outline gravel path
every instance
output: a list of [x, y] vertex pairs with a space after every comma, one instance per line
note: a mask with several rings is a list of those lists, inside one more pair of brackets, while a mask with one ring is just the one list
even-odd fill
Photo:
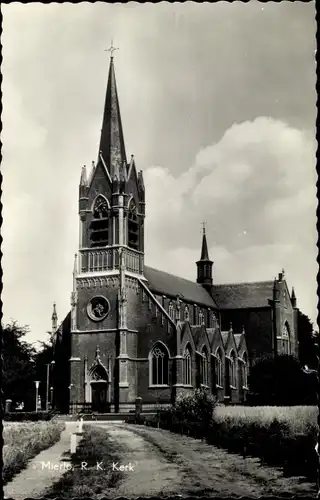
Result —
[[[11, 482], [4, 486], [4, 499], [22, 500], [26, 498], [39, 498], [47, 487], [51, 486], [55, 482], [66, 472], [66, 468], [69, 464], [68, 457], [70, 449], [71, 433], [77, 432], [77, 422], [66, 423], [66, 428], [61, 434], [60, 440], [51, 447], [43, 451], [30, 461], [28, 467], [15, 476]], [[77, 437], [77, 444], [81, 438]], [[49, 463], [49, 467], [45, 465]]]
[[244, 458], [239, 455], [229, 453], [199, 440], [178, 435], [159, 429], [109, 422], [111, 423], [93, 423], [107, 429], [112, 439], [118, 443], [127, 450], [118, 466], [132, 464], [123, 473], [123, 478], [117, 487], [110, 492], [103, 492], [103, 496], [110, 496], [114, 498], [121, 496], [133, 497], [159, 495], [189, 495], [220, 496], [238, 498], [242, 496], [256, 498], [265, 495], [274, 495], [278, 497], [283, 495], [308, 496], [314, 496], [316, 492], [315, 485], [302, 481], [298, 478], [284, 478], [281, 471], [271, 467], [261, 466], [259, 460], [254, 458]]

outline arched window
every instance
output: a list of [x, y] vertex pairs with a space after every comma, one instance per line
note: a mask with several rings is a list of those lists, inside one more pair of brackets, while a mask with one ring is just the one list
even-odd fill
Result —
[[290, 349], [290, 333], [289, 328], [287, 322], [283, 325], [283, 327], [281, 332], [281, 336], [277, 337], [277, 340], [278, 354], [285, 354], [289, 355], [291, 350]]
[[101, 380], [109, 381], [108, 380], [108, 374], [106, 370], [102, 365], [98, 364], [96, 364], [89, 372], [91, 379], [96, 381]]
[[183, 383], [186, 385], [192, 385], [192, 364], [191, 349], [189, 345], [188, 345], [185, 350], [184, 354], [183, 365]]
[[137, 211], [136, 205], [133, 199], [130, 203], [128, 213], [128, 246], [131, 248], [138, 250], [139, 244], [139, 229]]
[[248, 360], [247, 355], [248, 354], [244, 353], [242, 359], [243, 360], [242, 367], [242, 384], [243, 388], [247, 388], [248, 386]]
[[206, 347], [204, 346], [201, 353], [201, 384], [206, 385], [208, 385], [208, 355]]
[[93, 215], [92, 220], [90, 226], [90, 247], [102, 247], [108, 245], [108, 229], [109, 225], [108, 212], [108, 202], [103, 196], [99, 195], [96, 199], [94, 204], [93, 211]]
[[164, 345], [158, 342], [153, 348], [150, 354], [149, 359], [150, 365], [151, 385], [168, 385], [168, 365], [169, 357], [168, 352]]
[[174, 307], [172, 303], [170, 302], [168, 309], [168, 313], [171, 319], [173, 320], [175, 319], [174, 316]]
[[222, 386], [222, 357], [220, 348], [218, 348], [216, 353], [215, 366], [216, 382], [217, 386], [223, 387]]
[[205, 323], [204, 320], [204, 315], [202, 310], [200, 308], [198, 316], [199, 325], [201, 325]]
[[236, 357], [234, 352], [233, 349], [230, 353], [229, 365], [230, 369], [230, 384], [232, 387], [236, 387]]
[[189, 310], [187, 306], [185, 306], [184, 311], [184, 321], [189, 321]]

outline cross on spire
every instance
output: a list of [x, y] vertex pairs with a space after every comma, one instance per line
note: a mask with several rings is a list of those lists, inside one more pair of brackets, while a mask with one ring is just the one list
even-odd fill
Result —
[[203, 234], [205, 234], [205, 230], [206, 228], [205, 229], [206, 222], [204, 221], [201, 222]]
[[111, 59], [113, 59], [113, 53], [115, 50], [119, 50], [119, 48], [114, 47], [113, 44], [113, 39], [111, 39], [111, 46], [107, 49], [105, 49], [105, 51], [110, 52]]

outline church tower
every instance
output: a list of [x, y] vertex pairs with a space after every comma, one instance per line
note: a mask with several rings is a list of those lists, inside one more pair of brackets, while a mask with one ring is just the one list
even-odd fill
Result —
[[205, 227], [204, 225], [203, 230], [201, 256], [199, 261], [197, 261], [197, 282], [205, 287], [212, 287], [212, 270], [213, 262], [209, 258]]
[[144, 233], [145, 199], [142, 171], [137, 173], [133, 154], [127, 162], [112, 52], [116, 49], [110, 48], [111, 55], [98, 155], [96, 163], [92, 163], [91, 171], [87, 172], [86, 165], [82, 169], [79, 188], [79, 255], [74, 274], [74, 281], [71, 304], [72, 308], [71, 317], [70, 400], [74, 407], [83, 403], [91, 403], [93, 410], [102, 411], [118, 410], [119, 401], [125, 401], [129, 386], [128, 373], [128, 356], [134, 357], [128, 337], [127, 312], [127, 295], [126, 284], [128, 280], [144, 279]]

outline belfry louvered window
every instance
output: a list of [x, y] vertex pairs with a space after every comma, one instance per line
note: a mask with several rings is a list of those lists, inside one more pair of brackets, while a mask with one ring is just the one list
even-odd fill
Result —
[[108, 204], [106, 199], [102, 196], [98, 196], [94, 204], [93, 213], [93, 217], [90, 226], [90, 247], [100, 247], [107, 246], [109, 238], [108, 231], [109, 224], [108, 211]]
[[128, 214], [128, 246], [131, 248], [138, 250], [139, 246], [139, 229], [137, 211], [136, 205], [133, 200], [130, 204]]

